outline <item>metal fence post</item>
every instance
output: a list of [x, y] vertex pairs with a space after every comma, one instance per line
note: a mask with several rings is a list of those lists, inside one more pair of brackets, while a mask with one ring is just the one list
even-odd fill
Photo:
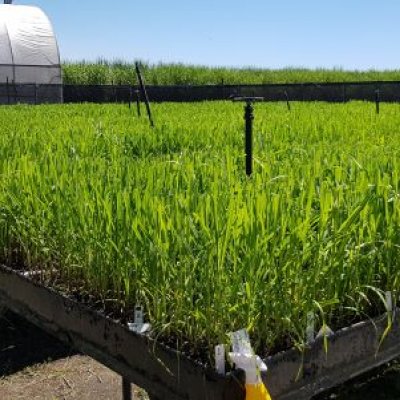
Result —
[[12, 104], [16, 104], [18, 103], [17, 96], [18, 95], [17, 91], [17, 87], [14, 79], [13, 78], [12, 83], [14, 95], [14, 103]]
[[151, 112], [150, 104], [147, 93], [143, 78], [141, 73], [139, 63], [137, 62], [136, 61], [135, 66], [136, 72], [139, 83], [140, 90], [143, 98], [144, 99], [148, 117], [150, 124], [151, 127], [154, 128], [154, 123]]
[[6, 85], [7, 97], [7, 104], [10, 105], [10, 99], [9, 84], [9, 79], [7, 75]]
[[291, 107], [288, 94], [286, 90], [285, 89], [284, 93], [286, 100], [287, 107], [288, 111], [291, 111]]
[[141, 117], [141, 113], [140, 98], [140, 92], [139, 90], [135, 90], [136, 98], [137, 114], [139, 118]]
[[245, 143], [246, 165], [246, 175], [251, 177], [253, 170], [253, 128], [254, 112], [254, 108], [252, 103], [249, 99], [245, 106]]
[[378, 88], [375, 92], [375, 97], [376, 109], [376, 113], [379, 114], [380, 112], [380, 91]]

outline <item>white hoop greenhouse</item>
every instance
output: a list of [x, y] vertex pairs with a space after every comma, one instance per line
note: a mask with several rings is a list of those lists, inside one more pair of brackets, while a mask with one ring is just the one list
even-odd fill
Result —
[[58, 46], [51, 23], [45, 13], [37, 7], [7, 4], [0, 4], [0, 103], [31, 102], [62, 102], [62, 76]]

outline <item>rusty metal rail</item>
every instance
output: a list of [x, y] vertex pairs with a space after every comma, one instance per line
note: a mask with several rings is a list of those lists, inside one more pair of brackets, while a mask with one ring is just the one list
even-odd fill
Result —
[[[120, 324], [50, 289], [34, 283], [26, 277], [4, 266], [0, 266], [0, 303], [72, 346], [102, 363], [132, 382], [146, 390], [152, 400], [224, 400], [224, 391], [230, 380], [217, 375], [211, 370], [207, 370], [195, 361], [180, 353], [155, 342], [148, 337], [135, 334]], [[269, 370], [263, 378], [269, 389], [274, 400], [306, 400], [317, 394], [340, 384], [362, 373], [387, 362], [400, 355], [400, 340], [399, 317], [395, 316], [392, 329], [381, 345], [379, 343], [387, 323], [386, 316], [374, 320], [363, 322], [337, 332], [329, 340], [328, 354], [325, 353], [322, 341], [318, 340], [302, 354], [293, 349], [266, 359]]]

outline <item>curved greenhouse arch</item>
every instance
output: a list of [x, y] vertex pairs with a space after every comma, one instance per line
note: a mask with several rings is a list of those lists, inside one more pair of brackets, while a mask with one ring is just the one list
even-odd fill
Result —
[[0, 84], [10, 82], [17, 84], [58, 85], [62, 85], [62, 76], [59, 50], [52, 26], [48, 18], [42, 10], [36, 7], [28, 6], [0, 4]]

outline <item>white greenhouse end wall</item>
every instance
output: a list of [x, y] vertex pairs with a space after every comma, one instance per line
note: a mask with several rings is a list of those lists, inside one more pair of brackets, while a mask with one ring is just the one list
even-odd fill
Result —
[[[27, 84], [38, 85], [52, 85], [58, 86], [62, 98], [62, 76], [58, 46], [51, 23], [43, 11], [36, 7], [30, 6], [0, 4], [0, 85], [5, 84], [17, 86]], [[8, 98], [16, 95], [14, 86], [11, 90], [8, 86]], [[5, 97], [4, 93], [0, 93], [0, 97]], [[37, 101], [37, 92], [35, 88], [35, 95]], [[4, 103], [4, 99], [0, 99], [0, 103]], [[49, 99], [49, 102], [58, 101]]]

